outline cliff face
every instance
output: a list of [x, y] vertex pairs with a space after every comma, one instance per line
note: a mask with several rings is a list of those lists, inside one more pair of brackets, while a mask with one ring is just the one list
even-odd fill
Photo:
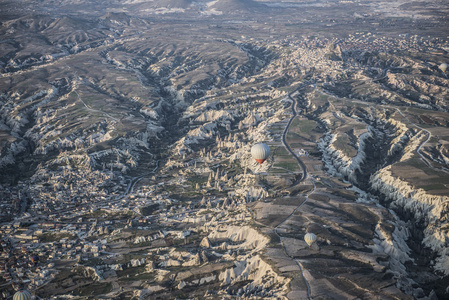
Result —
[[449, 225], [448, 213], [449, 209], [449, 197], [445, 196], [431, 195], [422, 189], [418, 189], [412, 186], [408, 183], [396, 177], [392, 176], [390, 165], [372, 175], [370, 181], [372, 189], [384, 195], [389, 202], [391, 208], [404, 214], [410, 214], [412, 219], [416, 222], [424, 224], [422, 246], [431, 248], [437, 255], [433, 265], [435, 269], [445, 275], [449, 275], [449, 232], [445, 230]]
[[[327, 173], [355, 185], [359, 198], [356, 202], [373, 203], [387, 207], [395, 219], [375, 224], [375, 232], [370, 247], [374, 253], [381, 253], [388, 256], [387, 269], [393, 274], [397, 287], [419, 299], [425, 294], [434, 294], [447, 296], [447, 281], [449, 273], [449, 208], [446, 139], [440, 135], [448, 129], [442, 117], [447, 115], [442, 107], [440, 96], [432, 85], [438, 82], [438, 87], [447, 84], [431, 76], [427, 78], [414, 69], [400, 70], [404, 68], [412, 68], [404, 60], [396, 70], [392, 71], [384, 66], [379, 71], [369, 70], [380, 79], [371, 78], [369, 72], [353, 77], [357, 84], [347, 81], [343, 84], [328, 84], [322, 90], [316, 89], [306, 96], [303, 106], [308, 117], [319, 121], [325, 131], [325, 136], [317, 143]], [[393, 226], [392, 235], [383, 226]], [[442, 282], [443, 288], [433, 282]], [[368, 100], [371, 104], [365, 105]]]
[[364, 150], [366, 141], [371, 137], [372, 137], [372, 133], [369, 131], [360, 135], [358, 143], [358, 148], [356, 156], [350, 157], [342, 151], [336, 148], [334, 144], [336, 140], [336, 135], [328, 135], [318, 143], [318, 145], [323, 154], [323, 159], [327, 167], [331, 173], [334, 172], [338, 173], [344, 176], [344, 178], [348, 179], [352, 182], [357, 182], [357, 179], [355, 173], [356, 170], [360, 171], [361, 165], [365, 162], [366, 154]]
[[[385, 247], [387, 239], [378, 237], [381, 242], [375, 244], [390, 256], [390, 266], [399, 271], [404, 271], [400, 278], [407, 275], [404, 258], [398, 259], [396, 253], [407, 253], [411, 250], [404, 252], [398, 245], [413, 241], [413, 250], [420, 255], [429, 255], [435, 259], [428, 258], [429, 264], [437, 273], [445, 276], [449, 275], [449, 232], [444, 228], [448, 228], [449, 197], [444, 195], [433, 195], [421, 188], [417, 188], [404, 179], [399, 178], [392, 170], [396, 167], [395, 163], [403, 163], [418, 158], [417, 152], [425, 139], [425, 132], [411, 130], [401, 122], [390, 120], [389, 124], [394, 126], [395, 134], [389, 143], [387, 143], [385, 161], [392, 163], [372, 174], [369, 179], [367, 188], [383, 196], [385, 204], [399, 215], [401, 219], [406, 220], [401, 224], [411, 233], [399, 235], [396, 240], [401, 242], [390, 243]], [[361, 171], [362, 165], [367, 162], [366, 145], [365, 139], [374, 137], [372, 133], [366, 133], [360, 137], [359, 146], [357, 155], [351, 158], [333, 146], [335, 135], [329, 135], [318, 144], [323, 154], [323, 158], [329, 171], [335, 175], [342, 176], [354, 184], [358, 183], [356, 170]], [[410, 289], [405, 282], [399, 283], [402, 289]]]

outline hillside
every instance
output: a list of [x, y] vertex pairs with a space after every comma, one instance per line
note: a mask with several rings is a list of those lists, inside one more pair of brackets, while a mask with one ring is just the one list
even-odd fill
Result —
[[[0, 257], [0, 292], [9, 297], [21, 286], [41, 298], [178, 299], [314, 299], [334, 297], [344, 299], [447, 299], [449, 279], [448, 233], [449, 157], [449, 75], [440, 64], [449, 63], [446, 7], [435, 2], [430, 6], [382, 1], [343, 2], [265, 1], [224, 0], [208, 1], [51, 1], [0, 3], [0, 207], [0, 251], [8, 256]], [[251, 157], [252, 145], [264, 142], [271, 153], [261, 165]], [[315, 233], [316, 241], [309, 246], [304, 239], [307, 233]]]

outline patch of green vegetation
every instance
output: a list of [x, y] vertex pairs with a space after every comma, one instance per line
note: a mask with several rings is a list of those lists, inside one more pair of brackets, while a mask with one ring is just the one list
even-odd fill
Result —
[[159, 204], [153, 204], [143, 207], [140, 208], [140, 211], [142, 215], [147, 216], [151, 215], [155, 211], [159, 208]]
[[300, 137], [297, 133], [293, 132], [289, 132], [291, 131], [287, 132], [286, 139], [287, 141], [300, 138]]
[[322, 103], [324, 102], [328, 102], [328, 100], [330, 96], [322, 93], [317, 90], [316, 90], [312, 93], [311, 97], [311, 101], [315, 103], [318, 102]]
[[309, 135], [313, 129], [315, 129], [317, 125], [315, 121], [311, 120], [295, 118], [292, 123], [291, 126], [291, 128], [299, 129], [300, 132], [305, 134]]
[[276, 157], [283, 156], [290, 156], [290, 153], [283, 147], [278, 147], [273, 149], [272, 148], [273, 156], [278, 156]]
[[294, 162], [279, 162], [274, 165], [277, 167], [283, 168], [289, 170], [293, 172], [294, 171], [299, 171], [300, 169], [298, 165], [298, 163]]
[[103, 283], [97, 283], [89, 284], [89, 285], [76, 288], [73, 292], [74, 295], [81, 296], [96, 296], [104, 294], [106, 294], [112, 291], [112, 284], [110, 283], [105, 283], [101, 282]]
[[80, 264], [86, 266], [95, 267], [95, 266], [103, 264], [103, 260], [100, 258], [92, 258], [85, 261], [81, 261]]
[[175, 185], [165, 185], [163, 189], [169, 193], [178, 193], [182, 192], [181, 188], [179, 187], [181, 186]]
[[270, 173], [273, 174], [285, 174], [286, 172], [285, 170], [280, 168], [279, 168], [274, 167], [270, 168]]
[[59, 241], [62, 239], [66, 239], [70, 240], [74, 239], [75, 235], [70, 233], [60, 233], [46, 232], [39, 236], [40, 242], [46, 243]]
[[188, 180], [189, 181], [196, 184], [197, 183], [204, 183], [208, 180], [208, 176], [197, 175], [195, 176], [189, 177]]

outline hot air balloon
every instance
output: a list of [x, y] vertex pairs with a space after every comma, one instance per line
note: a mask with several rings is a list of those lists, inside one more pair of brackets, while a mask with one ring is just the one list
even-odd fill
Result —
[[311, 233], [307, 233], [304, 237], [305, 242], [307, 243], [310, 248], [311, 246], [311, 245], [315, 242], [317, 237], [316, 236], [315, 234]]
[[264, 143], [259, 143], [252, 146], [251, 151], [252, 157], [260, 164], [262, 164], [268, 157], [270, 153], [270, 149], [269, 146]]
[[16, 292], [13, 297], [13, 300], [31, 300], [32, 296], [31, 293], [26, 290], [21, 290], [17, 292]]
[[31, 257], [31, 262], [36, 265], [37, 264], [39, 260], [39, 256], [35, 255]]
[[439, 68], [442, 72], [446, 72], [447, 68], [448, 68], [448, 64], [446, 63], [442, 63], [439, 67]]

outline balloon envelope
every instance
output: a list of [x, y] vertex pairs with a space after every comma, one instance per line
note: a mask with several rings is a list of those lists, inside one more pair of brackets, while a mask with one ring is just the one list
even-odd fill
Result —
[[31, 293], [26, 290], [21, 290], [17, 292], [16, 292], [13, 297], [13, 300], [31, 300], [32, 296], [31, 297]]
[[268, 157], [270, 153], [270, 149], [269, 146], [264, 143], [259, 143], [252, 146], [251, 151], [252, 157], [260, 164], [262, 164]]
[[316, 235], [312, 233], [307, 233], [304, 237], [305, 242], [307, 243], [309, 247], [316, 241]]
[[444, 72], [446, 72], [447, 68], [448, 68], [448, 64], [446, 63], [442, 63], [439, 67], [440, 70]]

